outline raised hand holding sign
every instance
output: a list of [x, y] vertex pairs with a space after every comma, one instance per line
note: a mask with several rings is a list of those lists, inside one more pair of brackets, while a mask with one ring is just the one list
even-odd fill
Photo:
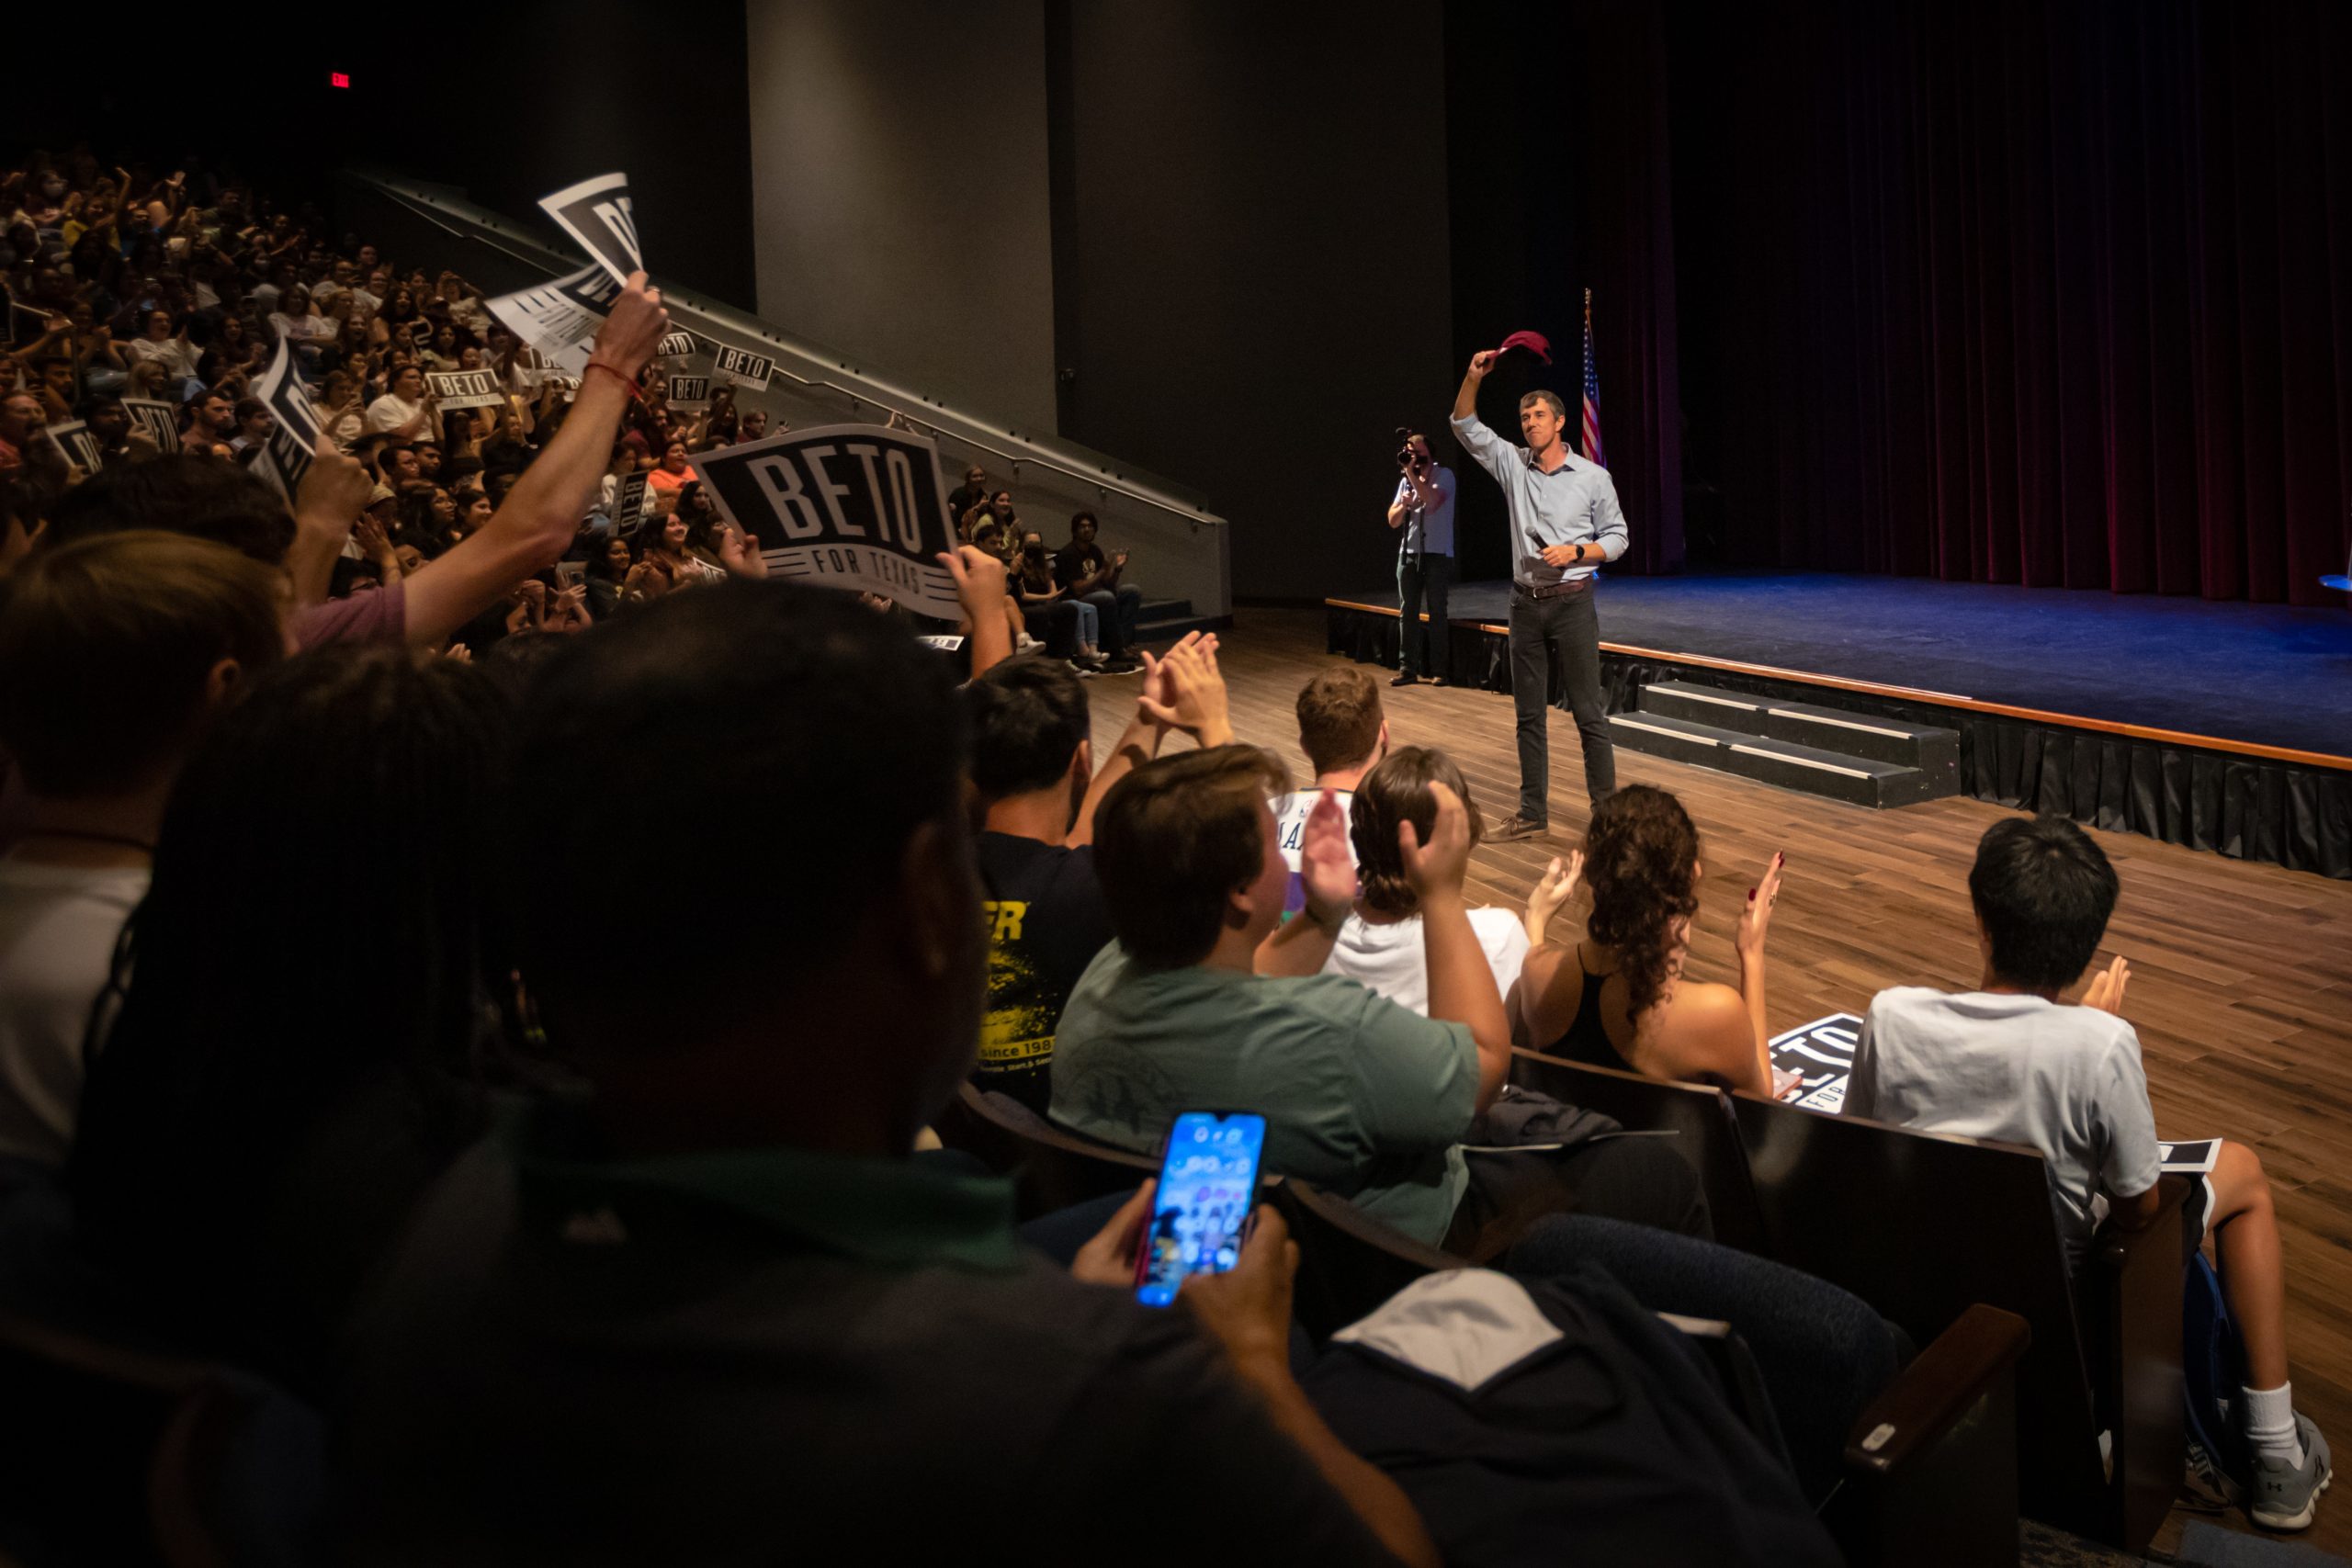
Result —
[[798, 431], [691, 456], [688, 462], [724, 517], [761, 543], [773, 576], [885, 594], [920, 614], [952, 620], [960, 615], [954, 579], [937, 557], [954, 547], [934, 443], [924, 437], [876, 425], [841, 424]]

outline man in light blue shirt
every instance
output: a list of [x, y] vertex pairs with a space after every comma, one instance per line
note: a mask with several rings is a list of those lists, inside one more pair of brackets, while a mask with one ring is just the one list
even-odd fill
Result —
[[1570, 453], [1566, 445], [1567, 410], [1558, 394], [1540, 389], [1521, 397], [1519, 412], [1525, 447], [1508, 441], [1476, 417], [1476, 394], [1497, 355], [1488, 350], [1473, 356], [1453, 409], [1452, 424], [1465, 451], [1494, 477], [1505, 495], [1512, 536], [1514, 588], [1510, 616], [1510, 642], [1521, 784], [1519, 812], [1487, 836], [1496, 841], [1540, 835], [1548, 829], [1547, 679], [1556, 652], [1567, 705], [1579, 728], [1588, 795], [1595, 805], [1614, 791], [1613, 751], [1601, 690], [1593, 585], [1599, 563], [1616, 560], [1625, 550], [1628, 531], [1608, 471]]
[[[1413, 433], [1405, 441], [1411, 460], [1405, 464], [1385, 518], [1390, 527], [1401, 531], [1397, 570], [1401, 623], [1398, 674], [1390, 683], [1400, 687], [1417, 682], [1424, 667], [1423, 644], [1427, 647], [1426, 669], [1438, 685], [1450, 684], [1448, 598], [1453, 577], [1453, 526], [1455, 483], [1453, 474], [1432, 457], [1425, 436]], [[1424, 630], [1420, 618], [1424, 594], [1428, 604], [1428, 624]]]

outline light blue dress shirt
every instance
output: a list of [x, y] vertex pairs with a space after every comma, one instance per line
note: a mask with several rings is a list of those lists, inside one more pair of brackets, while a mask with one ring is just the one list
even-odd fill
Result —
[[1569, 453], [1564, 466], [1546, 474], [1533, 466], [1527, 449], [1504, 438], [1475, 416], [1451, 422], [1462, 446], [1495, 478], [1507, 501], [1513, 537], [1513, 580], [1523, 587], [1546, 587], [1595, 575], [1598, 562], [1566, 568], [1548, 565], [1540, 553], [1548, 546], [1598, 545], [1603, 562], [1620, 558], [1628, 545], [1628, 531], [1609, 471]]

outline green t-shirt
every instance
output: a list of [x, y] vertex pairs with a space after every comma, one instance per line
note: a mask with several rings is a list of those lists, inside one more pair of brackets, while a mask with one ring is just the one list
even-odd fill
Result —
[[1052, 1068], [1052, 1116], [1075, 1132], [1140, 1152], [1156, 1152], [1177, 1114], [1187, 1110], [1253, 1111], [1268, 1118], [1266, 1168], [1344, 1195], [1396, 1228], [1433, 1246], [1443, 1238], [1468, 1178], [1459, 1145], [1475, 1118], [1479, 1064], [1467, 1026], [1430, 1020], [1388, 1002], [1354, 980], [1331, 975], [1274, 979], [1200, 967], [1156, 971], [1136, 966], [1115, 942], [1098, 954], [1074, 988], [1057, 1029]]

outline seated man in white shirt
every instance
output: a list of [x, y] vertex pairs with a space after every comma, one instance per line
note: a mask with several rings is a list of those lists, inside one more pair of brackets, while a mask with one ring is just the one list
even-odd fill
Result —
[[[1435, 748], [1407, 747], [1395, 751], [1364, 774], [1353, 796], [1351, 834], [1359, 877], [1359, 894], [1338, 934], [1322, 973], [1347, 976], [1403, 1008], [1427, 1015], [1428, 1004], [1423, 926], [1419, 907], [1399, 850], [1399, 825], [1409, 821], [1423, 842], [1431, 838], [1438, 808], [1432, 784], [1443, 784], [1463, 801], [1472, 849], [1483, 837], [1483, 819], [1467, 780], [1449, 756]], [[1483, 906], [1466, 912], [1500, 995], [1510, 997], [1531, 943], [1519, 911]]]
[[108, 982], [122, 922], [145, 894], [165, 800], [181, 762], [215, 709], [288, 649], [280, 612], [290, 607], [283, 574], [225, 546], [176, 534], [132, 530], [39, 550], [0, 583], [0, 741], [26, 795], [21, 832], [0, 856], [0, 1188], [63, 1161], [74, 1139], [83, 1080], [84, 1047], [95, 1004]]
[[1363, 669], [1351, 665], [1328, 669], [1312, 677], [1295, 699], [1300, 746], [1315, 773], [1311, 787], [1284, 794], [1272, 803], [1277, 824], [1277, 840], [1290, 874], [1283, 918], [1295, 917], [1306, 907], [1300, 852], [1307, 818], [1325, 790], [1334, 791], [1341, 811], [1349, 810], [1353, 792], [1363, 773], [1388, 754], [1389, 735], [1376, 683]]
[[[1891, 988], [1873, 998], [1861, 1035], [1844, 1106], [1848, 1113], [1907, 1126], [2026, 1145], [2045, 1155], [2054, 1209], [2072, 1266], [2086, 1253], [2104, 1200], [2120, 1224], [2137, 1229], [2155, 1216], [2160, 1156], [2138, 1039], [2120, 1011], [2130, 970], [2120, 957], [2092, 980], [2075, 1006], [2059, 999], [2089, 968], [2118, 897], [2119, 880], [2103, 852], [2083, 829], [2063, 818], [2004, 818], [1984, 835], [1969, 878], [1984, 973], [1975, 991], [1948, 995], [1925, 987]], [[2306, 1528], [2330, 1475], [2329, 1449], [2313, 1424], [2292, 1409], [2283, 1316], [2283, 1264], [2269, 1185], [2257, 1156], [2244, 1144], [2225, 1143], [2211, 1175], [2184, 1206], [2185, 1242], [2192, 1250], [2210, 1230], [2224, 1293], [2244, 1341], [2247, 1381], [2240, 1411], [2250, 1457], [2250, 1509], [2256, 1523], [2279, 1530]]]

